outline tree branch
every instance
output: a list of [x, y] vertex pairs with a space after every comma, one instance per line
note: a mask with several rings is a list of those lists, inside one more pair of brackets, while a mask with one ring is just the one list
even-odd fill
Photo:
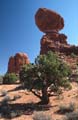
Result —
[[32, 93], [40, 99], [42, 98], [40, 95], [35, 92], [36, 91], [31, 90]]
[[57, 96], [57, 94], [54, 94], [48, 93], [48, 97], [55, 96]]

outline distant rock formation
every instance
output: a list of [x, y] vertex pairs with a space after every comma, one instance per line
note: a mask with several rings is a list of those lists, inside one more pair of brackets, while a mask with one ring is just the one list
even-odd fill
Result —
[[16, 55], [15, 56], [11, 56], [9, 59], [8, 66], [8, 73], [19, 73], [20, 70], [22, 65], [27, 64], [29, 64], [30, 63], [28, 58], [27, 54], [23, 53], [16, 53]]
[[44, 54], [48, 52], [48, 51], [52, 51], [65, 54], [66, 55], [71, 55], [69, 54], [73, 53], [77, 55], [78, 55], [78, 47], [77, 47], [73, 45], [72, 46], [67, 43], [67, 36], [64, 34], [60, 34], [59, 32], [64, 26], [64, 19], [57, 13], [48, 9], [44, 8], [39, 8], [37, 12], [36, 13], [35, 18], [35, 22], [37, 26], [41, 31], [45, 33], [46, 34], [42, 37], [41, 41], [40, 45], [41, 44], [40, 54]]

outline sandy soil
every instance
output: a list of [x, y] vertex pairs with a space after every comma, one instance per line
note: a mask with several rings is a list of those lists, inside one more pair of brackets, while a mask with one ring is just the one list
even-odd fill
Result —
[[[75, 103], [76, 107], [78, 106], [78, 87], [77, 83], [72, 83], [72, 89], [68, 91], [63, 91], [63, 94], [59, 96], [54, 96], [50, 97], [50, 102], [51, 108], [49, 110], [43, 111], [45, 114], [48, 114], [52, 116], [53, 120], [60, 119], [58, 120], [62, 120], [62, 117], [64, 117], [64, 115], [60, 114], [57, 113], [58, 109], [59, 111], [59, 106], [62, 105], [66, 105], [70, 103], [71, 102]], [[24, 106], [29, 103], [30, 103], [34, 102], [32, 103], [36, 103], [40, 100], [30, 92], [25, 91], [27, 90], [18, 89], [19, 85], [20, 84], [16, 84], [14, 85], [0, 85], [0, 91], [4, 90], [8, 91], [8, 94], [12, 100], [14, 96], [14, 95], [18, 95], [22, 96], [18, 99], [14, 101], [11, 101], [11, 104], [17, 107], [17, 109], [21, 108], [24, 104]], [[13, 120], [33, 120], [32, 117], [33, 119], [33, 115], [37, 112], [39, 112], [42, 110], [38, 111], [34, 110], [32, 114], [31, 115], [23, 114], [21, 116], [11, 119]], [[1, 102], [3, 98], [0, 94], [0, 100]], [[3, 118], [1, 119], [0, 120], [6, 120]], [[0, 93], [1, 95], [1, 91]]]

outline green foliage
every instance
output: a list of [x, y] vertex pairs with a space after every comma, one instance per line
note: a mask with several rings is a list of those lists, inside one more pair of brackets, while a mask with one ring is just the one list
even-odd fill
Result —
[[15, 83], [18, 79], [17, 75], [14, 73], [6, 73], [3, 79], [3, 84], [11, 84]]
[[35, 59], [35, 63], [34, 64], [24, 65], [20, 73], [20, 80], [28, 90], [36, 89], [38, 90], [42, 90], [46, 88], [46, 92], [47, 92], [47, 89], [50, 88], [51, 88], [51, 90], [55, 92], [56, 91], [61, 87], [67, 87], [69, 83], [67, 79], [67, 78], [70, 74], [71, 71], [70, 71], [69, 67], [58, 58], [57, 55], [56, 56], [53, 52], [49, 52], [45, 55], [40, 55]]
[[38, 89], [42, 89], [44, 83], [46, 82], [46, 85], [49, 87], [52, 83], [54, 87], [59, 86], [64, 86], [66, 84], [67, 86], [68, 82], [66, 78], [68, 75], [69, 77], [70, 71], [70, 70], [68, 66], [59, 59], [58, 58], [56, 55], [51, 52], [48, 52], [47, 55], [42, 55], [38, 56], [35, 60], [35, 64], [31, 64], [23, 66], [23, 67], [20, 73], [20, 78], [21, 82], [25, 82], [24, 83], [27, 88], [28, 89], [33, 88]]

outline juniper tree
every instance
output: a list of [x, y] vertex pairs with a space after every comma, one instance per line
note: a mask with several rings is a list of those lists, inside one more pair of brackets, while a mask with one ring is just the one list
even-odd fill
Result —
[[24, 84], [25, 88], [27, 88], [29, 90], [35, 95], [39, 98], [41, 99], [41, 103], [44, 104], [48, 104], [49, 102], [49, 98], [52, 94], [50, 93], [58, 91], [61, 87], [65, 87], [69, 86], [69, 82], [68, 82], [67, 78], [70, 74], [70, 70], [68, 66], [59, 59], [57, 55], [56, 55], [52, 52], [49, 51], [46, 55], [44, 54], [45, 55], [40, 55], [35, 59], [35, 63], [33, 64], [24, 65], [21, 70], [20, 73], [20, 81]]

